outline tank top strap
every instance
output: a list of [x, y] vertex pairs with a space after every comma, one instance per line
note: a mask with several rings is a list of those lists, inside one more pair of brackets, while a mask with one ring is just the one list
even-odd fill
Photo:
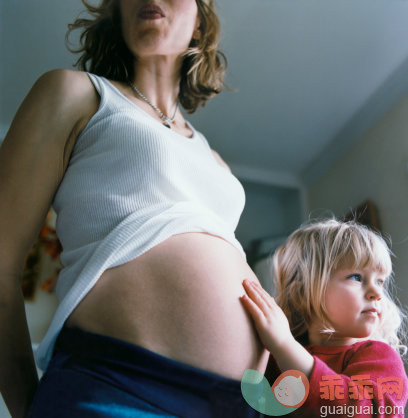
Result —
[[104, 91], [102, 84], [103, 84], [103, 80], [102, 77], [96, 75], [88, 72], [86, 72], [92, 83], [100, 96], [104, 95], [103, 94], [103, 89]]

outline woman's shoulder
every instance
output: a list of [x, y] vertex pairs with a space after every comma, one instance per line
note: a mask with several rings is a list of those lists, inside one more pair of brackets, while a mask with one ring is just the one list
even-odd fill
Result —
[[53, 107], [55, 115], [62, 114], [69, 116], [70, 120], [79, 121], [87, 121], [97, 111], [99, 104], [99, 96], [86, 72], [68, 69], [53, 69], [42, 74], [36, 81], [32, 89], [34, 96], [34, 100], [38, 99], [38, 102], [45, 102]]
[[54, 68], [56, 69], [51, 69], [43, 73], [39, 78], [47, 80], [58, 80], [62, 81], [66, 80], [71, 81], [85, 79], [87, 78], [87, 72], [73, 69], [59, 68]]
[[36, 80], [35, 85], [39, 85], [45, 92], [49, 91], [53, 91], [54, 97], [58, 98], [60, 96], [69, 99], [73, 97], [77, 97], [92, 93], [93, 87], [86, 72], [69, 69], [53, 69], [44, 73]]

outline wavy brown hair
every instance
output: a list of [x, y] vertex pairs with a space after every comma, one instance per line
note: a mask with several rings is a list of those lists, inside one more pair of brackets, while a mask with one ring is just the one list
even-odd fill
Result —
[[[114, 80], [125, 82], [133, 78], [133, 57], [122, 36], [121, 20], [118, 0], [103, 0], [96, 6], [89, 4], [87, 0], [81, 0], [92, 18], [84, 18], [78, 17], [73, 23], [68, 25], [68, 31], [66, 35], [66, 45], [70, 52], [82, 54], [74, 65], [81, 70], [86, 71]], [[227, 65], [226, 57], [219, 49], [220, 25], [219, 20], [215, 12], [213, 0], [196, 0], [200, 25], [199, 29], [201, 36], [197, 39], [192, 39], [183, 59], [180, 77], [179, 101], [189, 114], [195, 112], [199, 106], [204, 106], [207, 100], [220, 93], [224, 85], [223, 81]], [[82, 30], [79, 40], [80, 47], [76, 49], [70, 47], [69, 36], [76, 29]]]

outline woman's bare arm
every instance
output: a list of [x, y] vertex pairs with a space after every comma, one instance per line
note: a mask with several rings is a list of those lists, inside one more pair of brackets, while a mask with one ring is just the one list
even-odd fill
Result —
[[229, 171], [231, 171], [231, 169], [230, 168], [217, 152], [215, 150], [211, 150], [213, 154], [214, 157], [219, 164], [221, 166], [225, 168]]
[[69, 156], [77, 136], [97, 108], [98, 97], [85, 73], [66, 70], [54, 70], [41, 76], [30, 91], [17, 112], [0, 150], [0, 289], [0, 391], [13, 417], [21, 417], [25, 416], [33, 398], [38, 382], [28, 330], [21, 287], [21, 278], [25, 257], [38, 235], [55, 193], [63, 176], [69, 160]]

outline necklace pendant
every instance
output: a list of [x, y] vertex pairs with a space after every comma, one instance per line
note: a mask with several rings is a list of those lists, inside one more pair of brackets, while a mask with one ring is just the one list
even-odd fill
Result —
[[129, 85], [135, 93], [151, 107], [156, 111], [162, 121], [163, 125], [168, 128], [171, 129], [171, 125], [170, 123], [174, 122], [179, 106], [179, 102], [177, 99], [176, 106], [173, 116], [172, 117], [172, 118], [168, 117], [165, 115], [163, 113], [159, 108], [148, 100], [129, 80], [128, 83]]

